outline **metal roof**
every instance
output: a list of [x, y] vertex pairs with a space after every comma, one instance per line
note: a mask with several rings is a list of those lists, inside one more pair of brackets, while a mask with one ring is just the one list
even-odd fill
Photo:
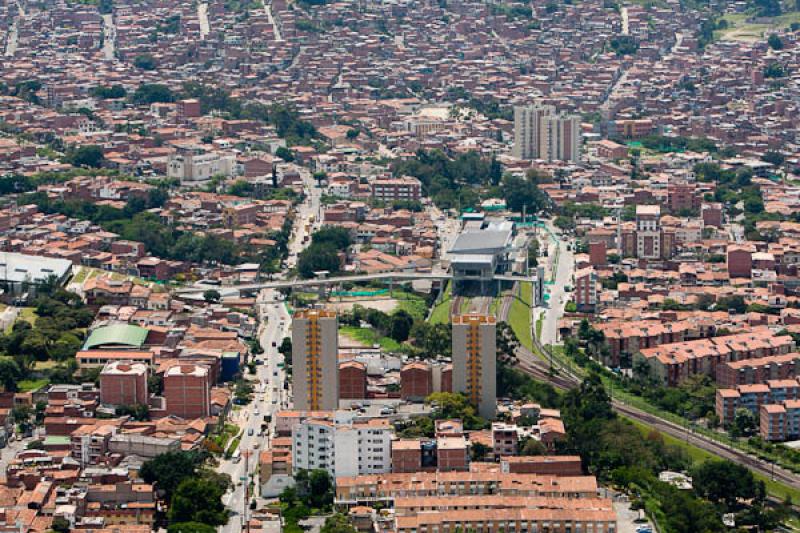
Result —
[[456, 240], [449, 252], [457, 254], [492, 253], [498, 253], [508, 246], [511, 238], [511, 230], [485, 230], [461, 233]]
[[83, 347], [84, 350], [104, 345], [124, 345], [137, 347], [141, 347], [144, 343], [148, 333], [147, 329], [142, 327], [128, 324], [115, 324], [98, 328], [92, 332], [86, 341]]
[[7, 252], [1, 252], [0, 257], [0, 277], [5, 281], [15, 283], [32, 282], [45, 282], [50, 276], [54, 276], [60, 280], [71, 270], [72, 264], [71, 260]]

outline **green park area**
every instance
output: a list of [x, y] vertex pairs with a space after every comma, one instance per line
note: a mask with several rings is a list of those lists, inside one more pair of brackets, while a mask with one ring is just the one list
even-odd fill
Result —
[[714, 31], [714, 39], [725, 40], [756, 41], [764, 39], [767, 31], [772, 30], [782, 30], [788, 27], [793, 23], [800, 23], [800, 11], [793, 11], [776, 17], [764, 18], [759, 18], [757, 22], [752, 20], [752, 15], [744, 13], [727, 14], [721, 19], [727, 22], [727, 28]]

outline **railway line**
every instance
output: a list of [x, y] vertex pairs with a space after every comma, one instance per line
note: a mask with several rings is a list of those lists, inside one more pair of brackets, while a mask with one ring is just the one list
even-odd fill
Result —
[[[750, 455], [745, 452], [701, 434], [694, 432], [690, 428], [661, 418], [631, 406], [619, 400], [612, 399], [612, 407], [622, 415], [699, 448], [716, 456], [736, 462], [765, 477], [780, 482], [789, 487], [800, 490], [800, 476], [775, 464]], [[518, 368], [537, 379], [550, 383], [555, 387], [564, 390], [573, 388], [580, 383], [581, 378], [555, 361], [551, 372], [549, 365], [527, 350], [522, 347], [518, 352]], [[796, 507], [795, 511], [800, 511], [800, 507]]]

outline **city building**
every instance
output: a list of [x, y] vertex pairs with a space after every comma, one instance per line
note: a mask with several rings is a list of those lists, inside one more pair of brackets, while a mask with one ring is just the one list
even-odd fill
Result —
[[339, 399], [363, 399], [367, 397], [367, 372], [365, 363], [357, 361], [347, 361], [339, 365]]
[[453, 392], [463, 392], [470, 402], [475, 405], [480, 416], [489, 419], [495, 418], [496, 408], [496, 318], [492, 316], [476, 314], [453, 316], [452, 323]]
[[419, 179], [409, 176], [402, 176], [402, 177], [386, 179], [377, 179], [372, 181], [371, 186], [371, 194], [374, 199], [387, 202], [398, 201], [419, 201], [421, 197], [422, 186]]
[[556, 114], [555, 106], [535, 104], [531, 106], [515, 106], [514, 111], [514, 144], [512, 152], [513, 156], [522, 159], [540, 159], [550, 161], [567, 161], [576, 162], [580, 160], [580, 118], [574, 115]]
[[105, 365], [100, 374], [100, 390], [102, 403], [116, 406], [141, 405], [148, 405], [148, 369], [146, 364], [120, 361], [112, 361]]
[[400, 394], [402, 400], [409, 401], [422, 401], [433, 392], [433, 371], [429, 364], [425, 362], [411, 362], [403, 366], [400, 373]]
[[0, 280], [6, 288], [5, 290], [15, 295], [22, 295], [26, 293], [30, 298], [36, 294], [37, 285], [47, 282], [52, 279], [58, 285], [63, 284], [71, 274], [72, 264], [71, 260], [2, 251], [0, 255]]
[[338, 409], [339, 393], [338, 330], [338, 321], [335, 312], [316, 309], [295, 312], [292, 327], [292, 378], [294, 402], [294, 409], [304, 411], [333, 410]]
[[213, 177], [219, 175], [226, 177], [230, 177], [236, 174], [236, 160], [234, 156], [206, 150], [203, 146], [180, 147], [175, 153], [169, 155], [167, 163], [167, 177], [177, 179], [184, 183], [196, 184], [207, 182]]
[[470, 225], [460, 233], [448, 252], [450, 259], [450, 267], [453, 274], [454, 284], [454, 290], [459, 291], [476, 286], [483, 292], [492, 288], [491, 282], [496, 274], [506, 274], [512, 265], [510, 255], [513, 242], [514, 227], [512, 222], [504, 221], [484, 221], [478, 224]]
[[579, 312], [593, 312], [598, 302], [597, 293], [597, 275], [595, 269], [591, 266], [575, 271], [574, 276], [575, 281], [574, 294], [575, 303]]
[[331, 417], [307, 418], [294, 427], [292, 434], [292, 467], [295, 473], [299, 470], [325, 469], [335, 478], [345, 476], [350, 477], [360, 475], [387, 473], [391, 471], [392, 457], [392, 441], [394, 437], [394, 428], [385, 417], [366, 420], [356, 420], [353, 411], [338, 411]]
[[188, 419], [202, 418], [210, 416], [211, 410], [211, 380], [209, 370], [205, 365], [182, 363], [173, 366], [165, 371], [163, 381], [163, 395], [166, 401], [166, 413]]

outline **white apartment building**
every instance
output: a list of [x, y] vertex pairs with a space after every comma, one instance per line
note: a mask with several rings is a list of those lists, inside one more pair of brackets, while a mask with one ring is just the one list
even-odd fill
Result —
[[325, 469], [335, 478], [371, 474], [387, 473], [391, 471], [391, 443], [394, 437], [394, 429], [387, 419], [356, 420], [353, 413], [349, 411], [337, 411], [332, 418], [309, 418], [299, 423], [293, 430], [292, 445], [292, 465], [294, 473], [300, 470]]
[[235, 176], [237, 169], [236, 159], [233, 155], [206, 151], [203, 147], [182, 148], [168, 157], [167, 168], [167, 177], [180, 179], [182, 183], [201, 183], [209, 180], [216, 175], [222, 175], [226, 177]]
[[537, 159], [549, 161], [567, 161], [576, 162], [580, 160], [580, 118], [574, 115], [557, 114], [555, 106], [536, 104], [531, 106], [515, 106], [514, 111], [514, 144], [511, 155], [520, 159]]

